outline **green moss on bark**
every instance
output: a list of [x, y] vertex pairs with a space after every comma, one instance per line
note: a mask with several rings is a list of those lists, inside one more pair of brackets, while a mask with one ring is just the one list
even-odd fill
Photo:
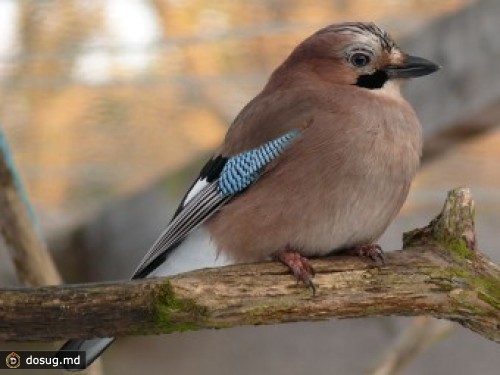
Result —
[[157, 301], [153, 309], [157, 328], [163, 333], [181, 332], [186, 331], [197, 330], [201, 328], [201, 324], [207, 317], [207, 309], [195, 303], [193, 299], [179, 298], [176, 296], [170, 283], [166, 282], [160, 289], [158, 293]]
[[500, 309], [500, 281], [492, 277], [478, 277], [474, 279], [475, 286], [479, 289], [478, 295], [480, 299], [489, 304], [497, 309]]
[[449, 251], [455, 261], [463, 261], [467, 259], [473, 259], [474, 255], [473, 251], [469, 248], [464, 240], [457, 238], [443, 236], [443, 237], [438, 239], [439, 243]]
[[500, 309], [500, 281], [493, 276], [479, 274], [472, 269], [458, 268], [454, 268], [450, 269], [450, 279], [460, 279], [460, 282], [468, 285], [473, 290], [477, 292], [477, 297], [489, 305], [497, 309]]

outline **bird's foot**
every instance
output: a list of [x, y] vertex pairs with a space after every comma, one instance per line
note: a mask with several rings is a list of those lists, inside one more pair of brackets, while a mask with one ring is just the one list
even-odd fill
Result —
[[287, 249], [277, 253], [275, 258], [288, 267], [296, 278], [298, 282], [301, 281], [313, 291], [313, 297], [316, 293], [316, 287], [311, 279], [314, 277], [315, 273], [314, 269], [308, 259], [302, 256], [296, 251]]
[[380, 261], [385, 266], [385, 256], [383, 251], [380, 245], [376, 244], [367, 244], [365, 245], [358, 245], [348, 249], [343, 252], [343, 254], [354, 256], [365, 257], [371, 258], [370, 259], [375, 262]]

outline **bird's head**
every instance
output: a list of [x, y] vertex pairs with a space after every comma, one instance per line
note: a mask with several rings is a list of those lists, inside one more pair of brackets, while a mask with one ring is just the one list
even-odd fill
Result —
[[292, 53], [282, 66], [286, 70], [297, 68], [301, 72], [313, 73], [323, 80], [337, 84], [352, 85], [369, 89], [380, 89], [388, 82], [394, 81], [399, 82], [406, 79], [428, 75], [438, 70], [439, 66], [428, 60], [407, 54], [401, 50], [387, 33], [372, 23], [363, 23], [358, 22], [336, 24], [323, 28], [301, 43]]

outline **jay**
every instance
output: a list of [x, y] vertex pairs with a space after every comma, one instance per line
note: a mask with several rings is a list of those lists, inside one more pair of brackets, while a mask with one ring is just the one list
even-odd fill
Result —
[[[383, 259], [380, 247], [374, 243], [382, 234], [400, 210], [419, 165], [422, 147], [421, 125], [412, 107], [401, 95], [400, 88], [403, 81], [435, 72], [439, 67], [433, 62], [404, 53], [387, 33], [372, 23], [353, 22], [330, 25], [318, 31], [298, 45], [278, 68], [273, 72], [263, 90], [242, 109], [231, 125], [222, 143], [186, 193], [171, 221], [132, 274], [134, 279], [169, 275], [194, 269], [238, 262], [256, 262], [275, 258], [288, 266], [297, 279], [314, 288], [312, 281], [314, 271], [306, 258], [343, 252]], [[69, 340], [61, 350], [85, 350], [87, 366], [112, 343], [113, 337], [86, 340]], [[186, 245], [195, 238], [203, 240], [205, 245], [194, 252]]]

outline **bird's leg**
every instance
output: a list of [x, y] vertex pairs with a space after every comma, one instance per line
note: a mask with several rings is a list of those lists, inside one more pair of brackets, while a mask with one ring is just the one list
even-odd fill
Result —
[[367, 244], [363, 245], [358, 245], [351, 248], [344, 250], [341, 254], [349, 255], [354, 256], [367, 257], [376, 262], [378, 259], [384, 266], [385, 262], [385, 258], [384, 253], [380, 245], [376, 244]]
[[299, 252], [287, 248], [287, 249], [278, 252], [275, 256], [277, 260], [278, 260], [289, 268], [297, 280], [298, 281], [302, 281], [304, 284], [312, 289], [313, 294], [314, 296], [316, 292], [316, 288], [312, 280], [314, 276], [315, 272], [313, 268], [308, 259], [300, 255]]

